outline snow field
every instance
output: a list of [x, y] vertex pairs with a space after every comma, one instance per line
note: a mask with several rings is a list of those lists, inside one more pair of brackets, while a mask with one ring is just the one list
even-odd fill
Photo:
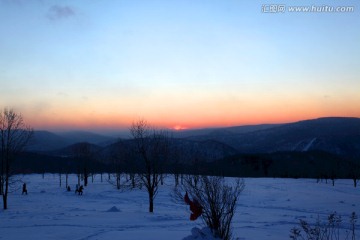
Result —
[[[21, 195], [21, 188], [9, 194], [8, 211], [0, 210], [0, 239], [63, 239], [86, 240], [102, 239], [106, 240], [121, 239], [196, 239], [190, 235], [196, 232], [195, 228], [203, 229], [204, 225], [200, 219], [193, 222], [189, 221], [190, 212], [187, 206], [173, 202], [169, 194], [174, 186], [172, 177], [167, 177], [165, 185], [159, 187], [159, 192], [155, 200], [154, 213], [148, 213], [148, 198], [146, 190], [120, 191], [106, 181], [107, 175], [103, 175], [104, 181], [100, 182], [100, 176], [96, 175], [94, 184], [89, 177], [89, 185], [85, 188], [83, 196], [75, 195], [74, 191], [77, 179], [75, 175], [69, 175], [69, 181], [72, 191], [68, 193], [65, 189], [64, 174], [61, 189], [59, 185], [59, 174], [45, 174], [45, 179], [40, 175], [33, 175], [15, 176], [27, 183], [29, 195]], [[300, 218], [313, 224], [318, 217], [325, 221], [327, 216], [335, 211], [343, 217], [343, 227], [347, 227], [349, 216], [354, 211], [360, 216], [360, 189], [353, 187], [351, 180], [337, 180], [334, 187], [329, 183], [318, 183], [313, 179], [295, 179], [245, 178], [245, 191], [240, 196], [236, 213], [233, 222], [234, 236], [240, 239], [289, 239], [290, 229], [298, 224]], [[357, 222], [357, 236], [360, 236], [360, 226]]]

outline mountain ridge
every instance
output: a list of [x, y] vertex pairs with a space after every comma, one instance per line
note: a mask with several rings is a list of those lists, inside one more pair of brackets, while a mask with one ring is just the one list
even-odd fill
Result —
[[[311, 119], [288, 123], [278, 124], [265, 124], [236, 126], [221, 128], [214, 128], [174, 131], [172, 133], [173, 138], [199, 142], [212, 141], [217, 142], [216, 147], [220, 144], [224, 144], [224, 148], [230, 149], [234, 149], [240, 153], [268, 153], [282, 151], [302, 151], [319, 150], [339, 155], [356, 157], [360, 156], [360, 118], [352, 117], [326, 117], [322, 118]], [[85, 131], [70, 131], [62, 133], [54, 133], [47, 131], [35, 131], [33, 140], [27, 150], [41, 152], [59, 150], [76, 143], [85, 142], [105, 147], [121, 139]], [[211, 144], [206, 144], [206, 148], [210, 149]]]
[[[340, 155], [353, 156], [355, 157], [360, 156], [360, 118], [328, 117], [301, 121], [285, 124], [271, 128], [247, 133], [228, 136], [221, 136], [215, 139], [229, 145], [241, 152], [248, 153], [268, 153], [282, 151], [299, 151], [320, 150]], [[205, 135], [192, 138], [194, 140], [214, 139], [210, 135]]]

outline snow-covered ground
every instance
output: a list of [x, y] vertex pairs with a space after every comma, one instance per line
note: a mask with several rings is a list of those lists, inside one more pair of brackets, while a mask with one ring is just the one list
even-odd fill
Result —
[[[9, 209], [5, 211], [0, 210], [0, 239], [60, 239], [89, 240], [102, 239], [106, 240], [123, 239], [183, 239], [196, 232], [196, 228], [204, 228], [203, 222], [199, 219], [194, 222], [189, 221], [189, 210], [187, 206], [173, 202], [169, 194], [173, 186], [172, 178], [167, 179], [167, 184], [161, 187], [155, 202], [155, 214], [148, 213], [148, 202], [147, 193], [143, 190], [136, 190], [125, 192], [121, 192], [105, 181], [101, 183], [99, 174], [95, 177], [95, 181], [85, 188], [83, 196], [75, 195], [73, 191], [66, 193], [63, 180], [63, 187], [59, 188], [59, 175], [46, 174], [44, 179], [39, 175], [30, 175], [20, 176], [22, 180], [27, 183], [29, 195], [21, 195], [21, 188], [9, 195]], [[343, 216], [343, 221], [348, 223], [348, 218], [354, 210], [360, 216], [360, 188], [354, 188], [351, 180], [337, 180], [334, 187], [329, 183], [317, 183], [312, 179], [295, 179], [245, 178], [246, 187], [239, 200], [238, 206], [233, 225], [234, 229], [234, 236], [240, 239], [289, 239], [290, 229], [298, 224], [300, 218], [312, 223], [319, 217], [325, 220], [327, 215], [335, 211]], [[71, 175], [69, 179], [70, 184], [73, 189], [77, 181], [75, 175]], [[359, 222], [357, 222], [357, 236], [360, 237]]]

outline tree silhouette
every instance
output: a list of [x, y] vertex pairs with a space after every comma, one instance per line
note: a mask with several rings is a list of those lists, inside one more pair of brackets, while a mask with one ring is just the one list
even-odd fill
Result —
[[25, 147], [28, 143], [33, 134], [33, 129], [26, 125], [21, 114], [15, 112], [14, 110], [5, 108], [4, 110], [0, 112], [0, 140], [1, 144], [0, 148], [1, 152], [0, 188], [0, 193], [3, 197], [3, 208], [7, 210], [7, 200], [9, 189], [9, 183], [11, 175], [11, 165], [17, 154], [23, 151]]
[[158, 191], [158, 187], [163, 173], [164, 167], [168, 157], [169, 147], [169, 140], [167, 134], [163, 131], [158, 131], [150, 127], [148, 123], [144, 120], [140, 120], [133, 123], [130, 129], [131, 134], [134, 140], [134, 147], [136, 156], [135, 161], [139, 161], [141, 165], [140, 172], [138, 175], [138, 181], [140, 181], [140, 184], [144, 185], [148, 193], [149, 201], [149, 212], [154, 212], [154, 200]]

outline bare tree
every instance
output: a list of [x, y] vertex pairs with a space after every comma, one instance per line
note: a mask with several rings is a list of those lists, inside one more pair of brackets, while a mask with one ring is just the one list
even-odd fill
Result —
[[78, 166], [77, 172], [78, 180], [78, 184], [80, 187], [80, 182], [81, 174], [81, 172], [84, 180], [84, 186], [88, 186], [89, 168], [89, 163], [92, 159], [95, 153], [94, 152], [91, 148], [91, 144], [90, 144], [86, 142], [82, 142], [72, 146], [72, 148], [73, 156], [79, 161]]
[[114, 143], [109, 157], [111, 161], [111, 164], [112, 174], [115, 180], [109, 178], [108, 181], [111, 184], [115, 186], [117, 190], [120, 190], [121, 186], [125, 187], [127, 190], [129, 181], [128, 180], [123, 178], [122, 175], [126, 176], [125, 175], [125, 166], [131, 163], [127, 162], [131, 159], [130, 153], [131, 151], [125, 143], [125, 142], [119, 139], [115, 144]]
[[16, 155], [23, 151], [33, 134], [33, 129], [26, 125], [21, 114], [15, 112], [14, 110], [5, 108], [4, 110], [0, 112], [0, 130], [1, 152], [1, 161], [0, 184], [0, 193], [3, 197], [3, 208], [7, 210], [7, 200], [9, 189], [9, 183], [11, 175], [11, 166], [14, 159]]
[[139, 170], [138, 178], [141, 184], [144, 186], [148, 193], [149, 201], [149, 212], [154, 212], [154, 200], [156, 196], [158, 191], [158, 187], [164, 170], [164, 165], [168, 157], [169, 145], [169, 140], [167, 135], [165, 131], [156, 130], [150, 127], [148, 123], [144, 120], [140, 120], [133, 123], [130, 129], [131, 134], [134, 140], [135, 150], [136, 156], [135, 160], [141, 162], [141, 167]]
[[171, 153], [172, 165], [172, 171], [174, 175], [175, 182], [175, 186], [177, 186], [179, 185], [179, 181], [181, 169], [180, 164], [180, 156], [181, 154], [179, 148], [178, 148], [175, 143], [174, 146], [173, 145]]
[[232, 229], [231, 227], [232, 219], [235, 213], [237, 201], [245, 186], [243, 179], [237, 179], [226, 181], [225, 177], [215, 176], [186, 176], [184, 180], [184, 184], [176, 188], [175, 187], [174, 196], [176, 200], [184, 202], [184, 195], [185, 193], [192, 197], [194, 202], [198, 203], [202, 210], [202, 218], [206, 224], [212, 231], [214, 236], [226, 240], [232, 239]]
[[351, 178], [353, 181], [354, 188], [355, 186], [356, 188], [360, 178], [360, 165], [354, 160], [355, 161], [350, 161], [349, 168], [350, 168], [350, 172], [349, 174]]

